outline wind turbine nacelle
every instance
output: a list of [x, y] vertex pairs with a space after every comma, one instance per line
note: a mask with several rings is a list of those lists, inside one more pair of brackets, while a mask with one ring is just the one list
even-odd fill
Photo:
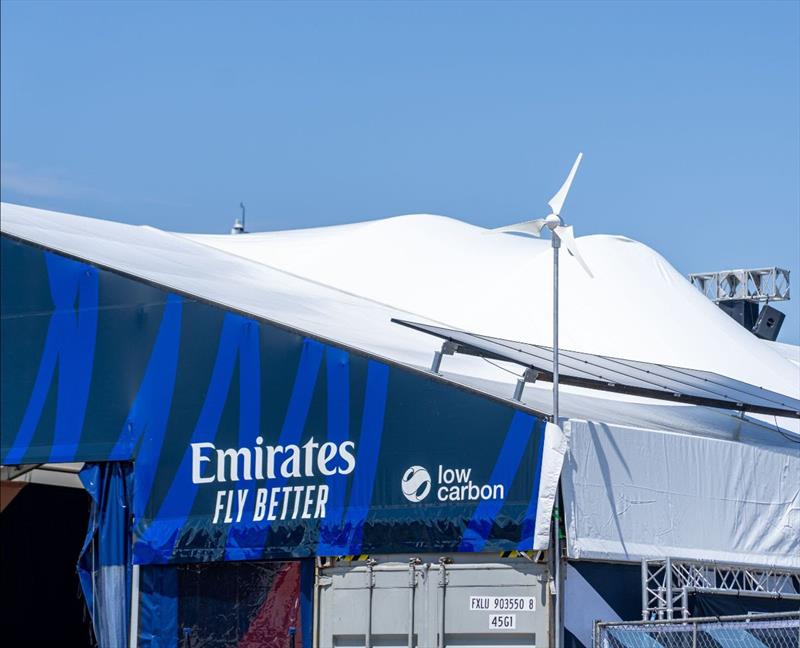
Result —
[[556, 227], [563, 224], [559, 216], [551, 212], [544, 220], [545, 226], [552, 230]]

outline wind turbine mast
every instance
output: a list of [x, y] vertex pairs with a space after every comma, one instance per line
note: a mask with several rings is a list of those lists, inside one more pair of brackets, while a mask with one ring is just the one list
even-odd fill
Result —
[[[553, 400], [552, 421], [554, 425], [559, 425], [559, 342], [558, 338], [559, 324], [559, 250], [563, 241], [564, 246], [588, 274], [592, 278], [592, 272], [579, 253], [572, 226], [565, 226], [560, 214], [582, 158], [582, 153], [579, 153], [563, 185], [548, 203], [551, 213], [544, 218], [514, 224], [499, 228], [498, 231], [520, 233], [536, 236], [540, 236], [542, 228], [550, 228], [553, 253], [553, 364], [552, 396]], [[552, 526], [552, 554], [555, 590], [555, 606], [554, 611], [555, 631], [554, 644], [555, 648], [563, 648], [563, 587], [561, 548], [557, 519]]]

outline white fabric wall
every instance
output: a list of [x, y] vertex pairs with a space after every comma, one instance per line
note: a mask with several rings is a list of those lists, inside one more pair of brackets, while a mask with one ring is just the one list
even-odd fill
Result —
[[661, 557], [755, 564], [786, 568], [800, 568], [800, 444], [775, 432], [773, 436], [752, 434], [752, 439], [745, 427], [737, 440], [648, 430], [572, 419], [565, 429], [570, 439], [562, 476], [568, 555], [572, 558], [630, 561]]

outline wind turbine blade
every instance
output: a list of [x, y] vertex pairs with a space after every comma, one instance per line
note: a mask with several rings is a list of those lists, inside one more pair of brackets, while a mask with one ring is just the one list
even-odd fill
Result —
[[527, 221], [509, 225], [497, 228], [492, 231], [505, 232], [509, 232], [529, 234], [535, 236], [540, 236], [542, 228], [545, 226], [545, 219], [534, 219], [536, 220]]
[[553, 213], [560, 217], [560, 214], [577, 170], [582, 158], [582, 153], [579, 153], [564, 183], [559, 190], [548, 203], [551, 208]]
[[575, 240], [572, 226], [557, 226], [554, 230], [554, 234], [557, 235], [565, 247], [579, 263], [590, 277], [594, 279], [594, 276], [590, 269], [580, 254]]

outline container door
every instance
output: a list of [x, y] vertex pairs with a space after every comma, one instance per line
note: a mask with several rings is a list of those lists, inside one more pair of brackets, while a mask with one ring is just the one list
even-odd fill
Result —
[[515, 562], [509, 563], [465, 564], [438, 565], [436, 578], [431, 580], [431, 585], [435, 586], [437, 603], [435, 613], [437, 628], [434, 645], [438, 648], [488, 648], [516, 646], [546, 648], [548, 644], [548, 630], [547, 585], [544, 567], [532, 563]]
[[407, 564], [393, 562], [387, 564], [339, 566], [325, 570], [320, 581], [319, 648], [416, 648], [429, 645], [424, 638], [427, 622], [427, 592], [425, 587], [426, 565]]
[[378, 556], [373, 564], [340, 562], [322, 570], [319, 580], [318, 648], [484, 648], [517, 646], [547, 648], [549, 612], [547, 594], [547, 574], [545, 566], [523, 559], [506, 560], [472, 554], [455, 554], [441, 562], [432, 556], [422, 557], [414, 564], [400, 556]]

